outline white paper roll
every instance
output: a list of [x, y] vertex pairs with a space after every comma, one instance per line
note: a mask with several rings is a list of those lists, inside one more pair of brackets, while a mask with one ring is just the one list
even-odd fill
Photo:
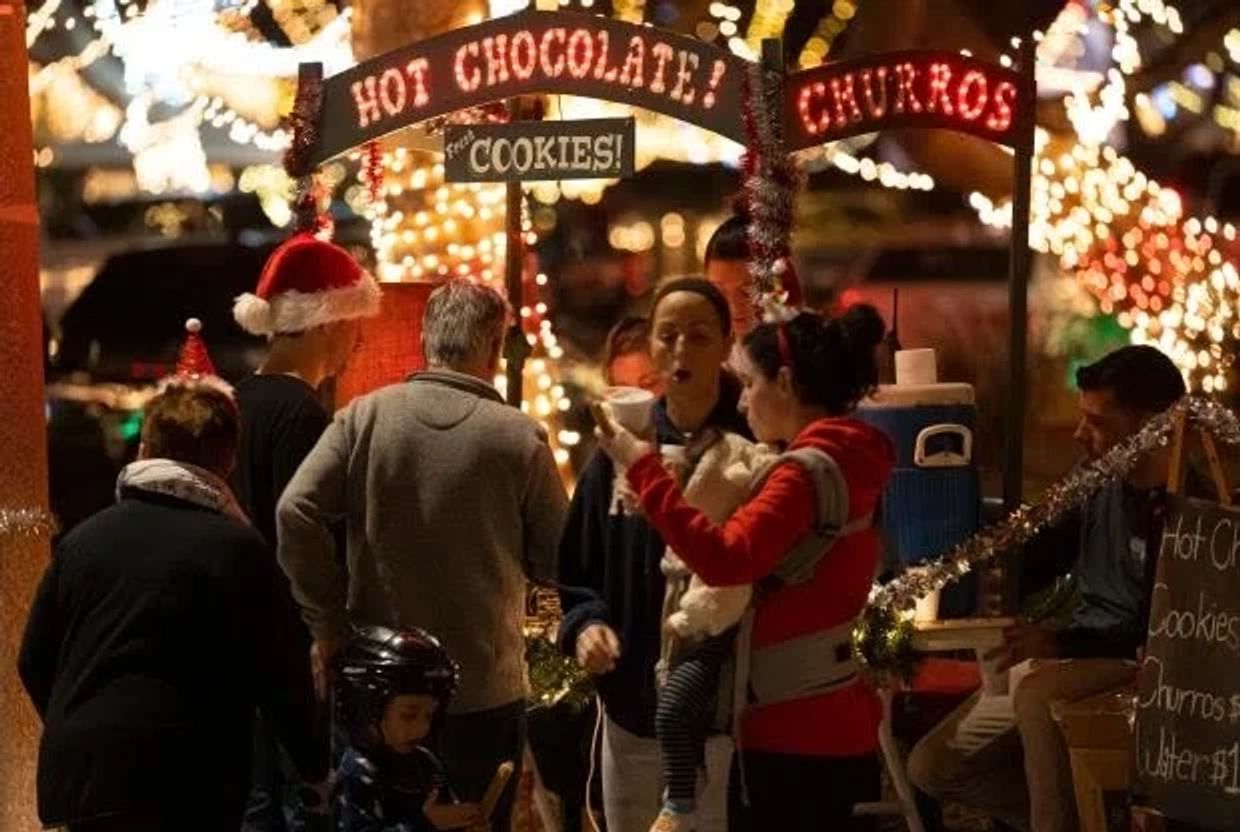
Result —
[[912, 385], [924, 385], [937, 383], [937, 370], [935, 350], [931, 349], [900, 350], [895, 353], [895, 370], [896, 382], [897, 386]]

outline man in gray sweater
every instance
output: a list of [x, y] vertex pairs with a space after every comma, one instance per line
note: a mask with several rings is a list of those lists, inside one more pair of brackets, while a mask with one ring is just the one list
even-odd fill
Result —
[[[544, 430], [533, 420], [505, 403], [490, 382], [497, 372], [508, 309], [503, 297], [488, 287], [454, 280], [433, 291], [426, 308], [422, 339], [429, 370], [358, 399], [340, 412], [291, 480], [278, 505], [278, 557], [314, 639], [312, 653], [321, 693], [326, 691], [327, 667], [352, 625], [418, 626], [438, 635], [461, 669], [460, 690], [444, 723], [443, 752], [449, 779], [463, 801], [478, 801], [501, 761], [520, 763], [524, 740], [526, 683], [522, 626], [527, 580], [552, 579], [567, 500]], [[347, 531], [347, 574], [335, 554], [332, 524], [343, 518]], [[506, 829], [516, 777], [492, 817], [495, 829]]]

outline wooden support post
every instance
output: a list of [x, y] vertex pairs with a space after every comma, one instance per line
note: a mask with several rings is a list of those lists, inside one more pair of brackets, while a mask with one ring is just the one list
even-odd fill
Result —
[[[506, 361], [507, 403], [519, 408], [523, 399], [523, 375], [525, 362], [532, 351], [522, 328], [520, 311], [523, 304], [523, 288], [524, 242], [522, 230], [522, 215], [523, 201], [522, 186], [520, 182], [508, 182], [507, 186], [505, 283], [507, 295], [513, 316], [505, 338], [504, 355]], [[508, 105], [511, 119], [515, 121], [520, 118], [522, 109], [520, 99], [511, 99]]]

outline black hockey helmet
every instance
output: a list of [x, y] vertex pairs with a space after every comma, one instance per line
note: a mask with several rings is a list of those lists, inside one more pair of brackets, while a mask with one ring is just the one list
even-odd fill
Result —
[[392, 697], [404, 694], [426, 695], [437, 699], [441, 714], [454, 694], [458, 683], [458, 669], [436, 637], [419, 628], [399, 629], [376, 626], [358, 629], [338, 658], [336, 664], [337, 713], [353, 744], [361, 749], [370, 750], [379, 742], [379, 726], [385, 708]]

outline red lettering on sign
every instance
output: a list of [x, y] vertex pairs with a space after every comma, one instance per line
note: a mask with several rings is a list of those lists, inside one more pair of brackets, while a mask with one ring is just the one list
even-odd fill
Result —
[[487, 86], [494, 86], [498, 83], [505, 83], [509, 80], [508, 59], [508, 37], [504, 34], [500, 34], [493, 37], [485, 37], [482, 44], [487, 66]]
[[589, 73], [594, 57], [594, 42], [589, 31], [584, 29], [575, 29], [568, 41], [568, 69], [573, 78], [579, 79], [583, 78]]
[[414, 85], [414, 92], [413, 107], [418, 108], [424, 107], [429, 101], [429, 93], [425, 82], [426, 76], [429, 72], [429, 64], [426, 58], [415, 58], [406, 65], [405, 72]]
[[674, 50], [670, 45], [660, 42], [650, 50], [657, 60], [655, 74], [649, 86], [651, 92], [657, 94], [665, 93], [665, 71], [667, 63], [674, 57]]
[[403, 111], [406, 103], [406, 92], [404, 79], [399, 70], [393, 68], [389, 68], [382, 73], [379, 82], [379, 97], [384, 110], [388, 116], [393, 116]]
[[951, 79], [951, 70], [949, 66], [943, 63], [934, 63], [929, 66], [930, 81], [927, 108], [928, 112], [936, 112], [938, 105], [942, 104], [942, 112], [949, 116], [953, 114], [953, 108], [950, 96], [948, 92], [948, 85]]
[[986, 76], [980, 70], [970, 70], [962, 78], [957, 94], [957, 111], [962, 118], [974, 122], [984, 112], [988, 98], [988, 82]]
[[825, 132], [831, 124], [826, 105], [826, 89], [825, 84], [818, 82], [803, 87], [798, 98], [798, 111], [804, 128], [812, 135], [818, 135]]
[[[550, 79], [558, 78], [563, 72], [565, 64], [565, 57], [563, 49], [567, 40], [567, 30], [561, 27], [557, 27], [548, 30], [543, 34], [539, 48], [540, 66], [544, 75]], [[553, 60], [551, 50], [557, 43], [562, 48]]]
[[700, 60], [698, 54], [680, 50], [679, 55], [679, 67], [675, 86], [670, 94], [671, 99], [679, 101], [686, 106], [692, 105], [697, 92], [690, 86], [693, 76], [699, 66]]
[[598, 32], [599, 40], [599, 57], [593, 75], [596, 80], [602, 80], [610, 83], [615, 80], [618, 70], [615, 66], [608, 68], [608, 61], [610, 54], [610, 34], [605, 30]]
[[[887, 107], [887, 93], [886, 84], [888, 72], [886, 67], [879, 67], [873, 71], [867, 69], [860, 72], [861, 85], [866, 108], [869, 117], [873, 119], [881, 119], [886, 115]], [[876, 98], [872, 81], [877, 77], [879, 97]]]
[[[482, 73], [476, 62], [479, 52], [478, 42], [472, 41], [460, 46], [456, 53], [454, 65], [454, 72], [457, 85], [464, 92], [472, 92], [478, 89], [482, 81]], [[476, 60], [467, 66], [467, 60], [472, 57]]]
[[640, 36], [633, 36], [630, 40], [624, 64], [619, 76], [619, 84], [626, 86], [630, 86], [635, 89], [640, 89], [644, 84], [643, 72], [644, 66], [645, 42]]
[[352, 83], [351, 90], [356, 106], [358, 124], [359, 128], [364, 128], [381, 119], [382, 115], [378, 100], [375, 77], [367, 75], [366, 79]]
[[836, 121], [841, 124], [850, 121], [856, 122], [862, 120], [862, 114], [856, 100], [854, 88], [854, 77], [852, 73], [847, 73], [841, 78], [831, 78], [831, 87], [835, 108]]
[[922, 112], [922, 106], [913, 88], [913, 84], [917, 76], [916, 68], [910, 63], [901, 63], [894, 68], [897, 78], [897, 96], [893, 111], [901, 114], [908, 110], [914, 113]]
[[529, 80], [532, 76], [537, 65], [538, 55], [537, 45], [532, 34], [526, 30], [522, 30], [513, 35], [511, 43], [511, 65], [513, 73], [518, 80]]
[[722, 60], [716, 59], [713, 68], [711, 77], [709, 81], [707, 90], [703, 97], [702, 102], [704, 109], [712, 109], [716, 102], [716, 91], [726, 71], [727, 67], [726, 63]]
[[994, 89], [992, 102], [993, 108], [986, 120], [986, 125], [989, 129], [1001, 132], [1008, 129], [1012, 121], [1012, 105], [1015, 99], [1016, 89], [1014, 85], [1008, 82], [1000, 82]]
[[1016, 88], [1011, 72], [989, 68], [967, 59], [957, 63], [949, 57], [934, 55], [917, 62], [909, 56], [893, 56], [888, 64], [869, 59], [856, 69], [824, 67], [793, 75], [790, 94], [795, 113], [793, 117], [803, 147], [806, 138], [825, 140], [866, 130], [879, 130], [893, 122], [900, 125], [953, 127], [965, 130], [984, 128], [987, 133], [1008, 133], [1014, 120]]

